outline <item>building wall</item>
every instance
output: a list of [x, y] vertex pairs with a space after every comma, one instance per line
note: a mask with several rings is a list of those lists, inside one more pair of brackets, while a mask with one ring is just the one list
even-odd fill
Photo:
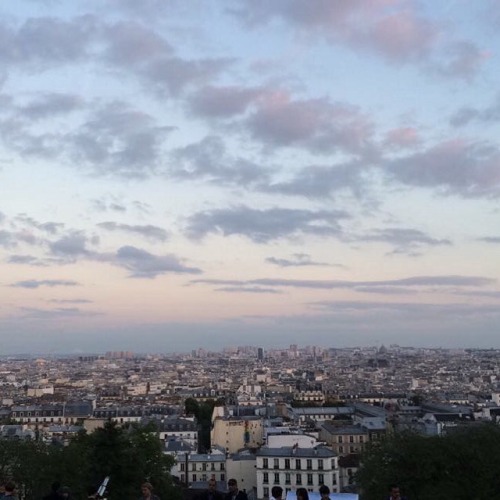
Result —
[[317, 458], [298, 457], [291, 455], [289, 457], [275, 456], [257, 457], [256, 470], [257, 494], [257, 498], [262, 499], [269, 498], [272, 487], [278, 485], [282, 487], [285, 492], [293, 491], [300, 487], [306, 488], [309, 491], [318, 491], [320, 485], [325, 484], [329, 486], [330, 490], [334, 493], [339, 491], [339, 471], [336, 457], [319, 459]]
[[[246, 447], [252, 448], [260, 446], [263, 441], [263, 427], [262, 420], [258, 419], [253, 420], [233, 419], [224, 419], [216, 418], [213, 423], [213, 427], [211, 433], [211, 441], [212, 445], [217, 445], [225, 449], [229, 453], [236, 453], [237, 451]], [[248, 442], [245, 442], [245, 433], [248, 432]]]
[[225, 479], [233, 478], [237, 480], [239, 488], [248, 492], [255, 490], [257, 486], [256, 475], [256, 461], [254, 456], [254, 459], [233, 460], [231, 457], [226, 460], [227, 478]]
[[227, 476], [225, 460], [225, 456], [206, 458], [202, 458], [203, 456], [195, 454], [178, 454], [176, 458], [176, 463], [170, 473], [180, 479], [183, 484], [186, 480], [186, 467], [187, 473], [188, 484], [196, 482], [208, 482], [209, 479], [213, 478], [218, 482], [223, 482], [227, 481]]

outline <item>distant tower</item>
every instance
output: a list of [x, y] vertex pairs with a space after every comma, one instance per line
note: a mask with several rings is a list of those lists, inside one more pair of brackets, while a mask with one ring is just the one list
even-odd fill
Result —
[[263, 361], [264, 355], [264, 353], [263, 348], [259, 347], [257, 351], [257, 358], [259, 361]]

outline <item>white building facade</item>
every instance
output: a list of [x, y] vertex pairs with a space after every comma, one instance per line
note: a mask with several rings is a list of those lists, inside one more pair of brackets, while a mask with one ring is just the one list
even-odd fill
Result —
[[282, 487], [285, 492], [294, 491], [298, 488], [305, 488], [310, 492], [317, 492], [322, 483], [328, 486], [333, 494], [339, 491], [339, 476], [338, 457], [333, 451], [324, 447], [308, 448], [300, 448], [295, 446], [275, 448], [263, 447], [256, 453], [256, 470], [257, 498], [262, 499], [269, 498], [272, 487], [278, 485]]

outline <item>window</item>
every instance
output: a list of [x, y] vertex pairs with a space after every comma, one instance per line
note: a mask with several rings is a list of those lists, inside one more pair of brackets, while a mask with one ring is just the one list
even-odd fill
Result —
[[225, 464], [223, 463], [220, 464], [220, 469], [221, 471], [225, 470]]
[[296, 484], [298, 485], [302, 485], [302, 478], [301, 474], [297, 474], [296, 477]]
[[196, 474], [192, 474], [192, 480], [194, 483], [197, 479], [197, 475]]
[[350, 446], [350, 453], [355, 453], [355, 448], [354, 446]]
[[343, 436], [338, 436], [338, 443], [342, 443], [343, 441]]
[[202, 477], [202, 481], [205, 482], [207, 481], [207, 474], [203, 474]]
[[202, 465], [202, 470], [205, 471], [207, 470], [207, 465], [208, 464], [204, 463]]
[[285, 469], [290, 469], [290, 459], [285, 459]]
[[338, 451], [339, 453], [343, 453], [344, 451], [343, 446], [339, 446]]
[[269, 488], [265, 487], [263, 489], [263, 493], [264, 497], [269, 497]]
[[309, 486], [313, 485], [313, 474], [307, 474], [307, 485]]
[[319, 484], [324, 484], [324, 474], [318, 474], [318, 480]]
[[280, 480], [280, 476], [279, 473], [274, 473], [274, 484], [279, 484]]
[[290, 473], [286, 473], [285, 476], [285, 484], [291, 484], [291, 475]]
[[220, 479], [223, 483], [225, 480], [225, 475], [223, 474], [220, 475]]
[[273, 468], [275, 469], [279, 469], [279, 459], [275, 458], [273, 464]]
[[294, 467], [298, 470], [302, 469], [301, 468], [301, 461], [300, 459], [296, 459], [295, 462], [296, 467]]
[[196, 471], [196, 464], [194, 463], [191, 464], [191, 469], [192, 471]]
[[323, 470], [324, 466], [323, 461], [323, 459], [319, 459], [318, 462], [318, 470]]
[[307, 459], [306, 464], [307, 470], [312, 470], [312, 461], [311, 459]]
[[364, 436], [360, 435], [362, 436], [359, 436], [359, 442], [362, 443], [364, 442]]
[[268, 468], [268, 460], [269, 459], [265, 458], [263, 460], [263, 468], [266, 469]]
[[186, 464], [182, 463], [180, 465], [180, 470], [181, 472], [185, 471], [185, 465]]
[[352, 436], [349, 436], [349, 441], [350, 443], [354, 443], [354, 436], [350, 435]]
[[269, 482], [269, 476], [267, 472], [264, 472], [263, 475], [263, 482], [264, 484], [268, 484]]

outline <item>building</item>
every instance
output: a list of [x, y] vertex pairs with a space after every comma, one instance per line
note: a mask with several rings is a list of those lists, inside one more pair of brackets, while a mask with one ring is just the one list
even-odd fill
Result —
[[256, 467], [257, 499], [270, 498], [270, 492], [273, 486], [280, 485], [286, 493], [301, 487], [306, 488], [309, 492], [318, 491], [320, 485], [326, 484], [334, 494], [339, 491], [339, 478], [338, 457], [333, 451], [325, 447], [307, 448], [300, 448], [295, 446], [275, 448], [262, 447], [256, 454]]
[[188, 486], [197, 486], [201, 482], [206, 486], [207, 481], [213, 478], [219, 483], [224, 483], [227, 477], [226, 472], [226, 456], [222, 453], [203, 454], [191, 453], [178, 453], [176, 463], [171, 471], [172, 475], [178, 477], [182, 483]]
[[227, 453], [235, 453], [244, 448], [256, 448], [262, 445], [263, 441], [263, 422], [261, 418], [257, 416], [246, 416], [242, 417], [217, 417], [212, 421], [213, 426], [211, 432], [211, 443], [225, 449]]
[[333, 451], [339, 455], [358, 454], [363, 450], [364, 446], [369, 439], [369, 431], [359, 425], [336, 426], [330, 423], [322, 423], [320, 431], [320, 439], [330, 445]]

